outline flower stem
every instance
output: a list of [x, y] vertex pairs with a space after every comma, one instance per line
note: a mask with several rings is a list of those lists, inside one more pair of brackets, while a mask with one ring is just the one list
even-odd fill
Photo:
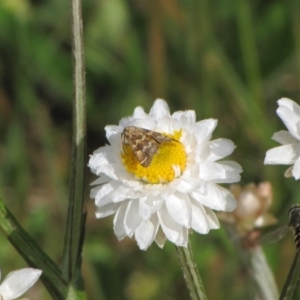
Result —
[[176, 247], [177, 252], [180, 263], [184, 276], [190, 295], [192, 300], [207, 299], [202, 281], [195, 262], [191, 246], [190, 241], [188, 242], [188, 246], [187, 248], [183, 247]]
[[64, 247], [62, 268], [63, 274], [68, 282], [72, 282], [80, 288], [82, 288], [81, 271], [80, 273], [81, 261], [81, 255], [84, 238], [85, 215], [83, 203], [84, 199], [84, 183], [85, 179], [84, 175], [85, 159], [86, 118], [86, 111], [85, 106], [86, 102], [85, 95], [85, 74], [83, 42], [81, 7], [81, 0], [71, 0], [72, 8], [72, 35], [74, 87], [73, 116], [73, 128], [72, 151], [71, 170], [70, 191], [66, 231]]

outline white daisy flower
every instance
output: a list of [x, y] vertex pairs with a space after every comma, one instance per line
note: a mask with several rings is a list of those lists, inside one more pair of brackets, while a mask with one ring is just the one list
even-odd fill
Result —
[[[219, 222], [212, 210], [225, 211], [232, 211], [236, 206], [236, 201], [228, 190], [218, 185], [218, 183], [231, 183], [239, 181], [242, 170], [239, 164], [231, 161], [216, 162], [232, 153], [235, 147], [232, 141], [225, 139], [210, 140], [213, 131], [217, 124], [217, 120], [211, 119], [196, 122], [196, 116], [194, 111], [180, 111], [170, 114], [168, 104], [163, 100], [157, 99], [148, 114], [140, 107], [136, 108], [132, 116], [121, 119], [118, 126], [105, 126], [106, 134], [110, 144], [100, 148], [93, 153], [88, 164], [92, 172], [101, 177], [91, 184], [97, 185], [90, 193], [97, 207], [96, 218], [102, 218], [115, 213], [114, 220], [114, 231], [119, 240], [134, 235], [140, 249], [146, 250], [154, 240], [161, 249], [167, 239], [179, 246], [187, 246], [189, 229], [205, 235], [211, 229], [219, 228]], [[152, 159], [147, 167], [143, 155], [149, 151], [150, 144], [156, 145], [158, 150], [150, 147]], [[129, 142], [127, 132], [129, 127], [138, 136], [133, 136], [135, 144]], [[154, 130], [154, 135], [160, 132], [160, 137], [151, 139]], [[140, 142], [145, 143], [144, 148], [139, 148]], [[143, 131], [143, 129], [151, 130], [151, 132]]]
[[293, 176], [296, 180], [300, 178], [300, 106], [293, 101], [287, 98], [281, 98], [278, 102], [279, 108], [277, 109], [277, 113], [282, 120], [286, 127], [287, 127], [288, 131], [284, 130], [274, 133], [272, 139], [283, 145], [272, 149], [267, 151], [264, 163], [267, 164], [274, 164], [293, 165], [285, 171], [285, 176], [289, 177]]
[[[42, 272], [41, 270], [30, 268], [25, 268], [9, 273], [3, 281], [0, 286], [0, 300], [11, 300], [16, 299], [26, 292], [30, 287], [32, 287], [39, 278]], [[0, 280], [1, 278], [1, 271], [0, 273]]]

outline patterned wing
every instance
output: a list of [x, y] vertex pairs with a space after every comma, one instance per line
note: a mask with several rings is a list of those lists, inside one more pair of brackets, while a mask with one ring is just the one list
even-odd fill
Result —
[[156, 143], [160, 144], [175, 141], [175, 140], [169, 137], [163, 135], [163, 134], [153, 131], [148, 130], [146, 130], [150, 132], [149, 134], [149, 138], [153, 139]]

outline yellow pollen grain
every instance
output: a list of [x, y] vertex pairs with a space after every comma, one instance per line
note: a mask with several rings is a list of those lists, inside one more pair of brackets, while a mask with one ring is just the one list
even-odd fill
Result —
[[134, 174], [136, 178], [141, 179], [149, 183], [154, 184], [172, 182], [175, 178], [175, 173], [173, 167], [176, 166], [180, 168], [181, 173], [183, 172], [186, 166], [186, 153], [183, 144], [179, 141], [183, 131], [174, 131], [173, 135], [169, 134], [161, 133], [164, 135], [174, 139], [170, 142], [165, 142], [160, 145], [158, 150], [153, 156], [151, 163], [147, 167], [143, 167], [139, 162], [131, 147], [127, 144], [123, 144], [123, 150], [121, 154], [122, 160], [125, 167], [128, 172]]

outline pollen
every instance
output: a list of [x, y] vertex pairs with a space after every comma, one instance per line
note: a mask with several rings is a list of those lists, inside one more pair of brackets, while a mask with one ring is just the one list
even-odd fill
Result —
[[[173, 181], [177, 177], [181, 175], [185, 168], [187, 159], [184, 145], [180, 142], [180, 138], [182, 134], [182, 130], [174, 131], [173, 134], [161, 133], [164, 135], [171, 138], [170, 142], [164, 142], [160, 144], [157, 151], [153, 154], [152, 159], [150, 163], [147, 167], [142, 166], [132, 148], [129, 144], [123, 144], [121, 155], [123, 164], [125, 168], [128, 172], [133, 174], [137, 178], [151, 184], [166, 183]], [[177, 171], [175, 174], [175, 168], [181, 170], [179, 175]]]

